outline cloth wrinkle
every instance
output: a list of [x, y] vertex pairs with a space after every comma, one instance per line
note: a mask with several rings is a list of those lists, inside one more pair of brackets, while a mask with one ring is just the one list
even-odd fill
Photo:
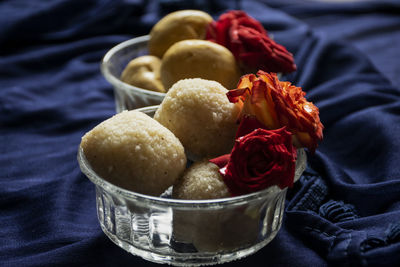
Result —
[[389, 225], [385, 233], [386, 235], [386, 241], [389, 245], [390, 244], [397, 242], [400, 242], [400, 222], [396, 222], [398, 223], [393, 223]]
[[334, 238], [334, 239], [333, 239], [329, 241], [329, 245], [327, 250], [327, 254], [329, 254], [331, 251], [334, 245], [334, 240], [337, 236], [333, 234], [331, 234], [324, 232], [319, 229], [308, 226], [305, 226], [304, 229], [308, 231], [318, 233], [316, 234], [322, 235], [328, 238]]
[[347, 245], [346, 243], [344, 251], [345, 255], [343, 256], [348, 257], [349, 253], [350, 255], [349, 251], [349, 247], [352, 240], [352, 235], [350, 231], [348, 234]]

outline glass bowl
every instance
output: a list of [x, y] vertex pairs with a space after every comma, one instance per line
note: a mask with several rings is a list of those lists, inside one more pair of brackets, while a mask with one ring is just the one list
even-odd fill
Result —
[[[125, 250], [152, 262], [169, 264], [179, 266], [194, 266], [218, 264], [238, 259], [254, 253], [270, 242], [277, 234], [281, 226], [287, 189], [280, 190], [276, 185], [261, 191], [237, 197], [207, 200], [182, 200], [170, 198], [171, 188], [159, 197], [150, 196], [129, 191], [112, 184], [96, 174], [87, 161], [81, 147], [78, 152], [78, 160], [81, 170], [96, 185], [96, 200], [98, 220], [104, 233], [116, 244]], [[295, 180], [299, 179], [306, 166], [306, 155], [303, 149], [299, 149], [296, 165]], [[157, 106], [149, 106], [138, 110], [147, 114], [153, 116]]]
[[160, 104], [166, 93], [157, 92], [130, 85], [120, 80], [120, 75], [128, 63], [134, 58], [148, 54], [147, 47], [149, 37], [147, 34], [146, 36], [142, 36], [128, 40], [117, 45], [108, 51], [103, 58], [101, 64], [101, 71], [106, 80], [111, 83], [113, 87], [117, 113], [118, 113], [124, 110], [129, 110], [141, 107]]

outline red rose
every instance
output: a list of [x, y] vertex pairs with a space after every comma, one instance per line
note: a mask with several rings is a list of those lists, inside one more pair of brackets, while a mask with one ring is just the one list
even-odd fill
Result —
[[230, 50], [246, 72], [253, 71], [260, 69], [269, 72], [291, 72], [296, 70], [296, 66], [292, 54], [286, 50], [286, 48], [278, 44], [271, 39], [262, 25], [256, 20], [252, 18], [242, 11], [234, 10], [221, 15], [218, 20], [210, 24], [207, 32], [206, 39], [217, 43], [224, 46]]
[[209, 160], [220, 167], [220, 171], [225, 183], [233, 196], [245, 194], [258, 191], [277, 184], [281, 189], [292, 186], [295, 172], [296, 150], [293, 146], [291, 134], [284, 127], [276, 130], [267, 130], [259, 128], [244, 136], [237, 138], [233, 149], [230, 155], [225, 155], [215, 159]]

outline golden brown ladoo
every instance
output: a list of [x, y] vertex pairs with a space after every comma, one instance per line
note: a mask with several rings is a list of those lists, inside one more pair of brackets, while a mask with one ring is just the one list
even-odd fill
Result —
[[128, 64], [123, 71], [121, 75], [121, 80], [124, 82], [137, 87], [153, 91], [160, 92], [165, 92], [165, 89], [161, 82], [160, 73], [161, 60], [157, 57], [148, 55], [145, 55], [131, 60]]
[[169, 48], [163, 57], [160, 71], [161, 75], [161, 80], [166, 90], [179, 80], [187, 78], [199, 78], [216, 81], [222, 84], [225, 88], [230, 89], [236, 88], [237, 82], [239, 81], [241, 74], [236, 61], [232, 53], [226, 48], [218, 44], [209, 41], [201, 40], [185, 40], [176, 43]]
[[204, 39], [205, 37], [208, 25], [213, 21], [212, 17], [208, 14], [199, 10], [179, 10], [171, 13], [162, 18], [159, 22], [154, 25], [150, 33], [150, 37], [148, 45], [149, 54], [162, 58], [165, 52], [170, 46], [179, 41], [190, 39]]

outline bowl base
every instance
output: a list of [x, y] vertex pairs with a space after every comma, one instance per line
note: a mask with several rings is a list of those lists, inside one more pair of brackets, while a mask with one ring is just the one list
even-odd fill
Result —
[[101, 227], [104, 233], [117, 245], [128, 252], [145, 260], [159, 264], [167, 264], [175, 266], [203, 266], [220, 264], [229, 262], [243, 258], [255, 253], [268, 244], [277, 234], [280, 228], [280, 226], [274, 231], [263, 241], [247, 248], [241, 249], [235, 251], [217, 254], [213, 253], [186, 253], [181, 255], [177, 254], [173, 255], [165, 255], [151, 251], [136, 247], [133, 245], [120, 239], [115, 235], [109, 231], [107, 229], [102, 223]]

